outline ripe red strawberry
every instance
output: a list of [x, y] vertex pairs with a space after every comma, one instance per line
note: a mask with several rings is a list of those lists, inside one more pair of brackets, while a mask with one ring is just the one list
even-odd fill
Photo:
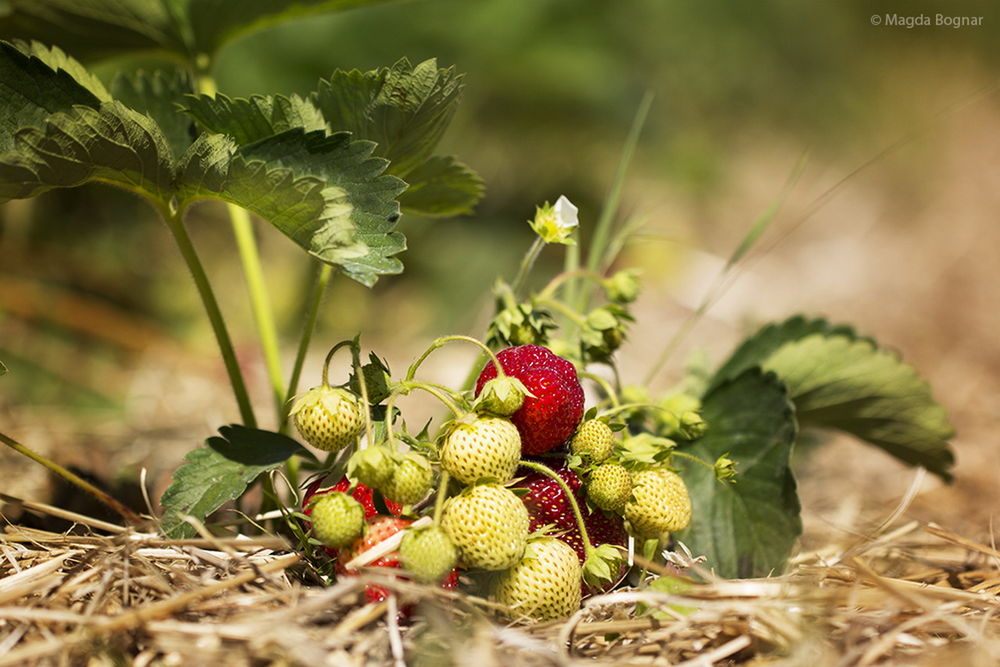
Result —
[[[511, 419], [521, 433], [522, 451], [525, 455], [537, 455], [559, 446], [572, 436], [584, 413], [584, 395], [575, 369], [572, 363], [554, 354], [547, 348], [535, 345], [524, 345], [504, 349], [496, 355], [505, 374], [519, 379], [531, 394], [525, 397], [523, 405], [511, 415]], [[490, 361], [480, 374], [476, 386], [476, 395], [480, 393], [487, 382], [497, 376], [497, 369]]]
[[[556, 481], [541, 473], [531, 472], [517, 486], [528, 489], [528, 493], [522, 496], [522, 501], [528, 509], [530, 518], [530, 530], [533, 532], [547, 525], [553, 525], [558, 533], [556, 537], [575, 549], [581, 564], [586, 560], [586, 550], [568, 499]], [[621, 517], [606, 514], [600, 511], [590, 511], [586, 505], [583, 481], [575, 472], [567, 468], [562, 468], [555, 471], [573, 492], [581, 511], [593, 547], [608, 544], [626, 547], [628, 537]], [[610, 590], [617, 580], [603, 589]]]
[[[320, 477], [309, 484], [304, 494], [302, 502], [303, 512], [306, 516], [312, 516], [312, 500], [316, 495], [337, 492], [347, 492], [351, 485], [350, 479], [343, 477], [331, 487], [327, 487], [326, 478]], [[364, 510], [365, 519], [370, 519], [378, 514], [374, 501], [373, 490], [361, 484], [357, 484], [350, 495], [361, 504]], [[402, 506], [387, 499], [384, 500], [386, 507], [392, 514], [398, 516], [402, 510]], [[321, 548], [325, 554], [331, 558], [336, 558], [338, 549], [325, 546]], [[305, 522], [304, 528], [307, 532], [313, 527], [310, 522]]]
[[[348, 546], [338, 551], [337, 574], [342, 575], [349, 575], [354, 571], [348, 571], [344, 566], [348, 562], [369, 549], [402, 530], [412, 522], [398, 517], [377, 516], [368, 520], [366, 533]], [[390, 553], [369, 563], [366, 567], [401, 568], [401, 562], [398, 550]], [[373, 585], [368, 585], [365, 590], [366, 599], [370, 602], [378, 602], [388, 598], [389, 592], [384, 587]]]
[[[355, 572], [345, 569], [345, 564], [366, 551], [404, 529], [413, 522], [409, 520], [381, 515], [368, 520], [366, 533], [349, 546], [339, 550], [338, 554], [337, 573], [341, 576], [349, 576]], [[399, 551], [395, 550], [369, 563], [364, 567], [378, 567], [396, 569], [401, 569], [401, 559]], [[382, 586], [370, 585], [365, 588], [365, 599], [370, 602], [380, 602], [388, 597], [389, 591]], [[458, 583], [458, 571], [454, 569], [443, 578], [439, 585], [446, 589], [454, 589]]]

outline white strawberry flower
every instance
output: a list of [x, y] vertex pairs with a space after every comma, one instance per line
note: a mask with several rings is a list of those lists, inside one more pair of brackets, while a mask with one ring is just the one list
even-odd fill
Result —
[[571, 245], [576, 243], [571, 237], [575, 229], [579, 226], [578, 213], [578, 208], [563, 195], [559, 196], [554, 206], [547, 203], [536, 208], [536, 215], [530, 223], [531, 227], [542, 239], [546, 243], [557, 243]]

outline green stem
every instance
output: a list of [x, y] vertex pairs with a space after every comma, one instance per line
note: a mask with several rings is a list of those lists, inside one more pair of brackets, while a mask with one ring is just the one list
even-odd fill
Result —
[[529, 461], [521, 460], [519, 465], [530, 469], [545, 475], [556, 481], [562, 490], [573, 511], [581, 536], [585, 549], [585, 553], [588, 557], [593, 553], [594, 549], [584, 522], [582, 513], [573, 492], [562, 478], [555, 472], [544, 465]]
[[[226, 207], [238, 249], [245, 278], [252, 312], [274, 399], [278, 422], [282, 424], [285, 413], [284, 400], [286, 395], [276, 325], [270, 298], [268, 294], [259, 252], [253, 230], [252, 222], [248, 211], [228, 202]], [[211, 62], [196, 63], [196, 81], [198, 92], [208, 95], [217, 94], [217, 84], [210, 72]]]
[[671, 457], [676, 456], [690, 460], [710, 470], [715, 471], [715, 466], [711, 463], [709, 463], [696, 456], [686, 452], [677, 450], [673, 450], [671, 453]]
[[611, 225], [620, 204], [621, 195], [627, 171], [636, 149], [641, 131], [645, 123], [653, 98], [652, 92], [647, 92], [640, 103], [627, 137], [612, 186], [606, 198], [592, 238], [587, 257], [587, 268], [591, 271], [598, 271], [607, 246]]
[[[551, 298], [555, 292], [562, 284], [571, 279], [576, 278], [584, 278], [593, 282], [599, 285], [603, 284], [603, 275], [586, 270], [576, 269], [563, 272], [554, 277], [538, 294], [538, 298]], [[568, 297], [567, 302], [573, 302]]]
[[434, 396], [451, 410], [457, 418], [461, 418], [465, 413], [443, 392], [433, 386], [422, 382], [408, 381], [399, 384], [402, 391], [406, 392], [412, 389], [420, 389]]
[[535, 302], [539, 304], [553, 309], [564, 315], [575, 324], [580, 327], [585, 326], [586, 322], [585, 318], [579, 313], [560, 301], [554, 299], [544, 298], [536, 298]]
[[174, 212], [163, 210], [163, 215], [194, 281], [207, 314], [220, 350], [241, 415], [244, 426], [256, 428], [256, 420], [245, 384], [225, 322], [206, 273], [183, 223], [180, 210]]
[[435, 525], [440, 526], [440, 520], [444, 504], [447, 494], [447, 489], [450, 478], [448, 471], [442, 469], [439, 482], [435, 503], [433, 519]]
[[281, 362], [277, 331], [271, 301], [267, 290], [261, 261], [250, 216], [246, 210], [233, 204], [227, 204], [227, 208], [238, 249], [247, 286], [251, 308], [262, 350], [279, 420], [283, 417], [286, 390]]
[[[371, 415], [371, 409], [366, 379], [364, 375], [360, 355], [359, 333], [351, 342], [352, 362], [355, 374], [360, 390], [363, 408], [365, 424], [366, 446], [373, 445], [373, 437]], [[323, 380], [325, 385], [327, 381], [328, 367], [329, 361], [337, 347], [328, 355], [323, 371]], [[387, 412], [386, 423], [388, 429], [392, 419], [391, 412]]]
[[0, 432], [0, 441], [14, 450], [38, 463], [65, 480], [91, 495], [117, 513], [130, 525], [138, 525], [145, 522], [139, 515], [121, 503], [107, 493], [51, 460], [4, 434]]
[[544, 240], [540, 237], [536, 236], [533, 243], [522, 259], [518, 272], [512, 284], [512, 290], [515, 296], [519, 294], [533, 266], [545, 244]]
[[618, 407], [620, 404], [616, 393], [613, 387], [603, 378], [593, 373], [579, 369], [577, 372], [579, 376], [589, 379], [597, 384], [598, 384], [612, 403], [613, 409]]
[[600, 417], [608, 417], [619, 413], [636, 409], [652, 409], [668, 413], [672, 415], [677, 416], [675, 412], [663, 406], [655, 404], [638, 402], [617, 404], [612, 408], [601, 413]]
[[309, 297], [305, 323], [301, 335], [292, 371], [283, 403], [280, 432], [287, 432], [289, 410], [292, 399], [297, 392], [305, 359], [318, 318], [318, 314], [321, 303], [332, 273], [332, 267], [327, 264], [322, 264], [318, 272]]
[[410, 382], [415, 376], [416, 372], [425, 359], [433, 352], [442, 347], [449, 342], [456, 341], [463, 341], [471, 343], [479, 347], [490, 358], [497, 370], [499, 378], [504, 375], [502, 367], [494, 354], [490, 348], [477, 339], [470, 336], [462, 335], [450, 335], [437, 338], [414, 362], [409, 368], [403, 382]]

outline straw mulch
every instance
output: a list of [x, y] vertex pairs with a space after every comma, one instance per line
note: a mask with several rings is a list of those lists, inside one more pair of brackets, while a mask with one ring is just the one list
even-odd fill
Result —
[[[718, 580], [699, 570], [706, 581], [681, 597], [628, 588], [588, 600], [581, 611], [567, 621], [533, 626], [502, 623], [488, 602], [460, 594], [388, 579], [378, 570], [325, 587], [316, 584], [316, 573], [280, 539], [272, 537], [168, 540], [26, 501], [19, 509], [59, 513], [78, 522], [73, 531], [59, 534], [6, 524], [0, 539], [0, 666], [45, 664], [220, 665], [268, 664], [339, 665], [390, 664], [424, 665], [709, 664], [872, 665], [876, 664], [993, 665], [1000, 659], [1000, 551], [932, 524], [912, 523], [841, 549], [799, 555], [785, 576], [755, 580]], [[396, 592], [382, 603], [365, 604], [364, 585], [376, 581]]]

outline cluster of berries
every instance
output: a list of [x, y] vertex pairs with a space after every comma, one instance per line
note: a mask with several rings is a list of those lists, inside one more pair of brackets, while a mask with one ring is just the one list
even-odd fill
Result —
[[[303, 509], [311, 523], [311, 535], [337, 563], [337, 573], [350, 574], [359, 564], [403, 569], [408, 577], [453, 588], [458, 580], [458, 571], [489, 573], [486, 594], [506, 608], [511, 618], [541, 621], [563, 618], [578, 610], [582, 596], [616, 586], [625, 574], [628, 537], [661, 542], [690, 522], [691, 504], [684, 482], [669, 466], [670, 440], [615, 435], [624, 425], [610, 423], [610, 414], [584, 413], [584, 392], [574, 365], [541, 345], [521, 345], [498, 352], [480, 373], [472, 397], [412, 380], [412, 372], [392, 389], [385, 411], [384, 441], [372, 442], [348, 455], [346, 467], [328, 484], [321, 478], [307, 488]], [[291, 412], [302, 438], [322, 450], [339, 451], [355, 446], [367, 424], [363, 400], [352, 391], [323, 385], [298, 399]], [[433, 443], [401, 434], [409, 449], [400, 452], [393, 437], [393, 396], [420, 387], [438, 396], [456, 412]], [[367, 596], [375, 601], [385, 596], [385, 590], [370, 586]]]

